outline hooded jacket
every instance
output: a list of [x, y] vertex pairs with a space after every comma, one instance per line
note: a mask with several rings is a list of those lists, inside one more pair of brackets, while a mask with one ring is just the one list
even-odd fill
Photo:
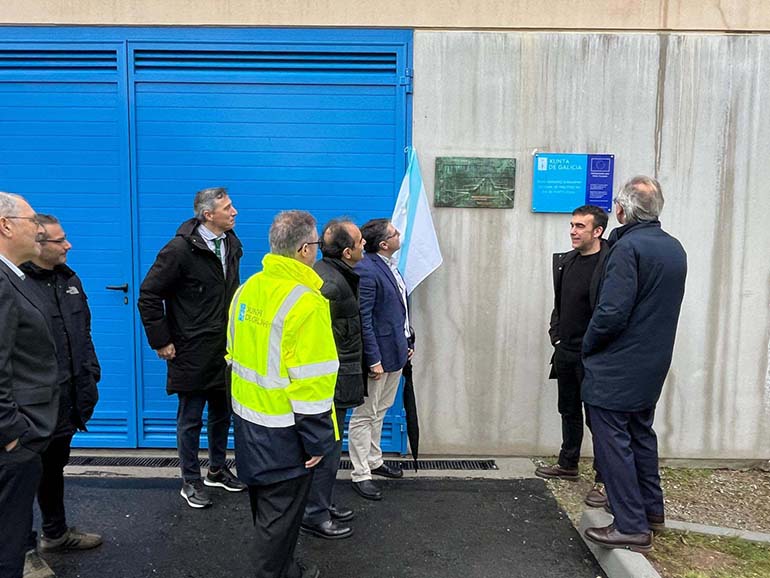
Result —
[[[101, 376], [101, 371], [94, 347], [91, 334], [91, 315], [86, 294], [80, 279], [68, 265], [58, 265], [52, 270], [44, 269], [31, 262], [26, 262], [20, 267], [39, 294], [40, 301], [48, 307], [50, 318], [60, 317], [60, 322], [66, 331], [66, 336], [54, 335], [58, 353], [62, 355], [62, 349], [69, 345], [68, 350], [63, 353], [70, 358], [71, 377], [67, 385], [62, 383], [62, 375], [59, 375], [59, 383], [63, 385], [60, 395], [58, 424], [53, 436], [73, 434], [77, 429], [86, 431], [86, 424], [92, 416], [99, 397], [97, 386]], [[54, 332], [60, 324], [52, 322]]]
[[173, 342], [177, 356], [167, 362], [168, 371], [166, 389], [168, 394], [200, 392], [213, 388], [224, 388], [226, 381], [226, 329], [229, 304], [240, 282], [239, 265], [243, 253], [241, 243], [233, 231], [226, 231], [226, 277], [220, 260], [209, 248], [197, 231], [200, 222], [194, 218], [182, 223], [175, 236], [162, 248], [140, 287], [138, 306], [142, 322], [151, 348], [156, 350]]

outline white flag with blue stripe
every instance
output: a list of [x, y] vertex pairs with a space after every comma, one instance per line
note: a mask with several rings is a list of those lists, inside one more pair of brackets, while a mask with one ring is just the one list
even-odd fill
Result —
[[407, 293], [411, 293], [415, 287], [442, 264], [442, 258], [423, 182], [415, 149], [410, 146], [408, 167], [400, 189], [391, 223], [401, 232], [401, 249], [397, 252], [399, 267], [406, 285]]

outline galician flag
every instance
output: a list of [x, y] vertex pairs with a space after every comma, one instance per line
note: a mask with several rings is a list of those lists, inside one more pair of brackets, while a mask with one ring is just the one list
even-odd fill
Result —
[[399, 268], [404, 278], [408, 295], [428, 276], [440, 266], [443, 261], [431, 215], [415, 149], [410, 147], [407, 171], [402, 182], [392, 218], [392, 223], [401, 233], [401, 247], [397, 254]]

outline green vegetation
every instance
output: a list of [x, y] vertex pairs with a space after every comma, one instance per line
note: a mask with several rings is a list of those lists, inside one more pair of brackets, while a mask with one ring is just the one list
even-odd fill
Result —
[[656, 536], [654, 550], [647, 556], [664, 578], [767, 578], [770, 574], [770, 545], [758, 544], [735, 538], [726, 538], [668, 531]]

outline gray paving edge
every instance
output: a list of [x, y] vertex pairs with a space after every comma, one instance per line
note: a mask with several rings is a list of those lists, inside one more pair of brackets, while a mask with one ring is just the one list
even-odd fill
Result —
[[585, 539], [584, 534], [585, 529], [589, 527], [601, 527], [612, 523], [613, 519], [611, 515], [600, 509], [590, 509], [583, 512], [578, 530], [581, 537], [593, 554], [609, 578], [662, 578], [643, 554], [621, 549], [605, 549]]
[[742, 539], [748, 541], [762, 543], [770, 543], [770, 534], [721, 527], [711, 526], [669, 519], [666, 522], [666, 528], [673, 530], [703, 534], [724, 537], [733, 537]]

